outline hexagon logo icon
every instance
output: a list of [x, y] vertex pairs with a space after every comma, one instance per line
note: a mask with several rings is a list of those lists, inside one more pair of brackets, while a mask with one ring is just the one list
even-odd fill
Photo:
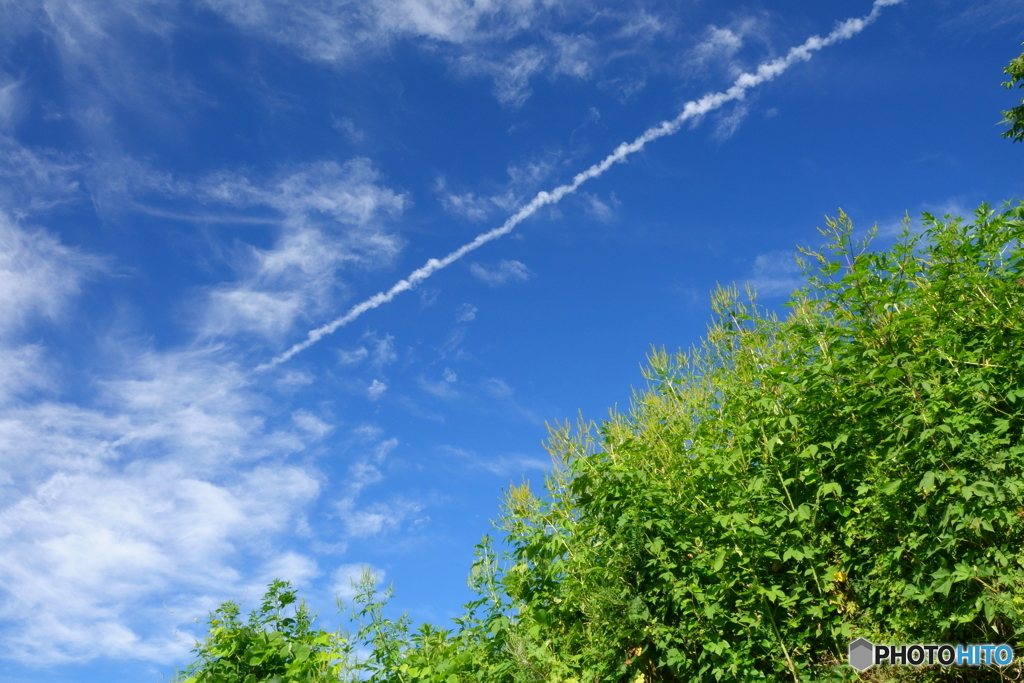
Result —
[[863, 671], [874, 665], [874, 647], [872, 643], [864, 638], [859, 638], [849, 644], [848, 651], [848, 659], [850, 666], [859, 671]]

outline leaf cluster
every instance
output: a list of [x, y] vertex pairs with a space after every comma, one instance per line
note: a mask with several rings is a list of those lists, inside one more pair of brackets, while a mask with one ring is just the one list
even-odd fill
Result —
[[182, 683], [318, 683], [337, 680], [341, 667], [335, 660], [347, 650], [345, 640], [340, 635], [313, 628], [313, 616], [303, 602], [297, 600], [296, 593], [287, 582], [275, 580], [270, 585], [260, 607], [251, 612], [247, 621], [240, 620], [238, 603], [226, 602], [210, 615], [208, 637], [194, 649], [197, 659], [182, 673]]

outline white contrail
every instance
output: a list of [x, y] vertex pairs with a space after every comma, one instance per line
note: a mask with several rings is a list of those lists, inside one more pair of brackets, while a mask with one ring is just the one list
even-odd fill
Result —
[[508, 233], [543, 206], [556, 203], [565, 196], [574, 192], [585, 182], [601, 175], [615, 163], [623, 161], [630, 155], [642, 149], [651, 141], [676, 133], [686, 121], [705, 115], [731, 101], [744, 99], [747, 90], [774, 79], [796, 62], [809, 60], [814, 52], [858, 34], [878, 17], [883, 7], [900, 3], [904, 0], [875, 0], [871, 12], [865, 17], [846, 19], [824, 38], [816, 35], [809, 38], [801, 45], [793, 48], [783, 57], [761, 64], [754, 73], [742, 73], [728, 90], [706, 95], [698, 100], [687, 102], [678, 116], [650, 128], [630, 143], [623, 143], [603, 160], [575, 176], [571, 183], [559, 186], [550, 191], [541, 191], [528, 203], [507, 219], [501, 226], [484, 233], [440, 259], [433, 258], [385, 292], [380, 292], [351, 308], [346, 314], [309, 332], [306, 340], [296, 344], [282, 354], [255, 369], [264, 370], [284, 362], [368, 311], [389, 302], [402, 292], [411, 289], [438, 271], [448, 266], [479, 247]]

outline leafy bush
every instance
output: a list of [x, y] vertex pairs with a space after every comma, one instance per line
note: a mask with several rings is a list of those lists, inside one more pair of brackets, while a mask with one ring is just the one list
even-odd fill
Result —
[[809, 286], [794, 297], [785, 321], [741, 300], [733, 289], [714, 295], [715, 320], [702, 347], [686, 353], [655, 352], [650, 359], [651, 389], [637, 396], [631, 415], [614, 415], [594, 438], [585, 427], [573, 437], [566, 426], [555, 433], [551, 448], [562, 467], [552, 478], [545, 499], [519, 488], [510, 492], [504, 524], [513, 550], [503, 581], [513, 602], [522, 605], [521, 624], [533, 623], [540, 679], [567, 671], [580, 680], [820, 680], [854, 674], [840, 663], [850, 640], [863, 635], [876, 642], [1015, 642], [1024, 625], [1024, 444], [1024, 293], [1021, 206], [998, 215], [982, 205], [973, 224], [924, 216], [924, 233], [905, 232], [898, 246], [875, 253], [852, 241], [852, 226], [845, 215], [829, 223], [825, 253], [805, 252]]
[[[630, 414], [613, 414], [600, 428], [557, 426], [549, 443], [555, 464], [542, 496], [525, 484], [508, 490], [500, 523], [508, 550], [500, 559], [485, 540], [471, 580], [480, 596], [449, 632], [426, 624], [412, 634], [407, 617], [394, 622], [383, 617], [383, 600], [365, 578], [356, 601], [357, 634], [352, 638], [312, 631], [307, 616], [286, 624], [279, 618], [283, 583], [244, 628], [230, 602], [213, 616], [212, 631], [190, 673], [195, 681], [321, 680], [455, 683], [471, 681], [508, 682], [840, 681], [858, 677], [844, 662], [848, 641], [863, 635], [875, 642], [1017, 642], [1024, 627], [1024, 333], [1024, 204], [996, 213], [983, 204], [972, 223], [925, 214], [921, 233], [906, 228], [897, 246], [879, 252], [856, 240], [846, 215], [828, 223], [824, 252], [804, 251], [808, 286], [795, 295], [783, 320], [727, 288], [713, 295], [714, 319], [703, 345], [685, 353], [652, 352], [646, 390], [636, 395]], [[998, 670], [872, 669], [875, 680], [997, 679]], [[308, 679], [292, 678], [293, 665], [313, 661]], [[358, 661], [351, 656], [356, 642], [370, 654]]]

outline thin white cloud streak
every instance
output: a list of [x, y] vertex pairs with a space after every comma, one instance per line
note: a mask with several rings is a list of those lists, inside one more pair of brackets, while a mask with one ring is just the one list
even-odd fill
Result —
[[613, 165], [640, 151], [650, 142], [677, 133], [687, 121], [698, 118], [718, 109], [729, 102], [743, 99], [748, 90], [775, 79], [795, 63], [809, 60], [814, 52], [857, 35], [878, 18], [883, 7], [899, 4], [904, 0], [875, 0], [871, 12], [863, 17], [851, 18], [840, 23], [824, 38], [814, 34], [799, 46], [791, 48], [786, 55], [759, 65], [754, 73], [742, 73], [728, 90], [712, 93], [686, 103], [678, 116], [651, 127], [633, 141], [623, 143], [604, 159], [576, 175], [571, 183], [559, 186], [550, 191], [541, 191], [528, 203], [511, 216], [500, 226], [482, 234], [440, 259], [432, 258], [406, 278], [399, 281], [388, 290], [380, 292], [354, 306], [345, 314], [328, 323], [309, 332], [306, 340], [294, 345], [282, 354], [256, 367], [257, 372], [269, 369], [286, 361], [367, 312], [393, 300], [398, 294], [411, 289], [431, 276], [484, 245], [505, 235], [544, 206], [555, 204], [585, 183], [602, 175]]

